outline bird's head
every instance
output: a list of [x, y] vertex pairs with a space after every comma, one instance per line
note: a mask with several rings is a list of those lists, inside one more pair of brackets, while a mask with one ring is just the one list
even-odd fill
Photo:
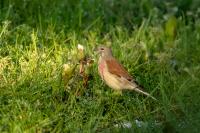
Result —
[[104, 46], [98, 46], [95, 50], [97, 53], [98, 54], [102, 57], [112, 57], [112, 53], [111, 48]]

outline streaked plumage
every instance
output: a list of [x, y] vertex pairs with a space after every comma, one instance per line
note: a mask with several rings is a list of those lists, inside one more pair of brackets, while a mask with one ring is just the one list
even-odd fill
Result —
[[138, 92], [148, 96], [154, 99], [156, 99], [153, 97], [148, 93], [142, 90], [142, 88], [137, 85], [137, 84], [133, 78], [129, 74], [123, 66], [113, 57], [112, 52], [110, 48], [103, 46], [99, 46], [97, 50], [100, 55], [98, 63], [98, 68], [99, 74], [105, 83], [111, 88], [117, 90], [123, 90], [125, 89], [134, 90]]

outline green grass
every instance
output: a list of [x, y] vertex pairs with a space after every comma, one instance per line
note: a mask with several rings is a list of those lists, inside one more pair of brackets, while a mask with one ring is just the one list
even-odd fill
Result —
[[[33, 1], [8, 0], [0, 2], [0, 106], [0, 132], [110, 132], [198, 132], [200, 128], [200, 64], [200, 13], [198, 8], [200, 4], [197, 0], [189, 0], [172, 2], [165, 2], [154, 0], [149, 1], [143, 0], [128, 1], [120, 0], [84, 0], [80, 1], [76, 0], [41, 1], [37, 0]], [[97, 68], [97, 57], [92, 49], [101, 44], [111, 46], [115, 56], [145, 89], [158, 99], [158, 102], [131, 91], [124, 91], [122, 95], [116, 95], [114, 91], [104, 84], [98, 75]], [[73, 67], [78, 63], [77, 54], [77, 44], [81, 44], [84, 46], [86, 55], [94, 60], [93, 64], [87, 68], [87, 73], [90, 77], [86, 88], [83, 84], [83, 79], [79, 73], [79, 64], [75, 69], [70, 80], [66, 86], [66, 78], [62, 76], [64, 64], [69, 64]], [[122, 127], [126, 123], [132, 123], [132, 128]], [[143, 123], [141, 128], [136, 123], [137, 120]]]

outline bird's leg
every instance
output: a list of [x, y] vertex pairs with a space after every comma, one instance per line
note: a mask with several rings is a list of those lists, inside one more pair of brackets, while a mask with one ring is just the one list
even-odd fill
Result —
[[120, 96], [118, 95], [122, 96], [122, 90], [114, 90], [114, 95]]

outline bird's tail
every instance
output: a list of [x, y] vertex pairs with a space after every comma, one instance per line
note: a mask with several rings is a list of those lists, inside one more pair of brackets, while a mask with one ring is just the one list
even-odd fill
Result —
[[135, 87], [131, 89], [134, 90], [137, 92], [145, 95], [152, 98], [152, 99], [157, 100], [156, 98], [152, 96], [148, 93], [144, 91], [139, 87]]

